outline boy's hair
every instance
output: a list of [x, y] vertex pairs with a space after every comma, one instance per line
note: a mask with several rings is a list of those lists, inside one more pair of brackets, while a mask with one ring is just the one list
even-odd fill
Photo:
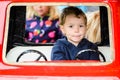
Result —
[[[33, 18], [35, 16], [39, 16], [33, 8], [33, 6], [27, 6], [26, 9], [26, 19]], [[57, 9], [53, 6], [47, 6], [50, 8], [48, 14], [50, 16], [49, 19], [50, 20], [58, 19], [59, 17], [57, 10], [56, 12]]]
[[85, 25], [87, 25], [87, 18], [84, 12], [80, 9], [76, 7], [72, 6], [69, 6], [65, 8], [64, 7], [63, 11], [60, 16], [60, 25], [63, 25], [65, 22], [66, 16], [70, 15], [74, 15], [78, 18], [80, 18], [82, 15], [83, 19], [84, 17]]

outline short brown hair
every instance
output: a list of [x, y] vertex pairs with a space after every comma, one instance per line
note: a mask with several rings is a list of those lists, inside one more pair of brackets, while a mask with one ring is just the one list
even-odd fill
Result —
[[60, 16], [60, 25], [63, 25], [65, 22], [66, 16], [74, 14], [72, 15], [74, 15], [78, 18], [80, 18], [80, 16], [84, 16], [83, 17], [85, 21], [85, 25], [87, 25], [87, 18], [84, 12], [80, 9], [76, 7], [72, 6], [69, 6], [65, 8], [64, 7], [63, 11]]

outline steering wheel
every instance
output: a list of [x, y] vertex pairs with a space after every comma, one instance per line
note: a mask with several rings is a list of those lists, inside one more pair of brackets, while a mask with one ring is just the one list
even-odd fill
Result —
[[106, 62], [105, 56], [99, 51], [97, 50], [89, 49], [86, 49], [79, 51], [76, 56], [76, 59], [78, 59], [78, 56], [82, 53], [89, 52], [93, 52], [93, 54], [94, 54], [98, 53], [102, 58], [104, 63], [105, 62]]
[[32, 49], [28, 50], [27, 50], [21, 53], [18, 57], [16, 61], [17, 62], [19, 62], [20, 59], [23, 55], [27, 54], [36, 53], [34, 54], [39, 54], [40, 56], [34, 61], [38, 61], [43, 57], [44, 60], [47, 61], [47, 59], [45, 55], [39, 51], [35, 50], [30, 50]]

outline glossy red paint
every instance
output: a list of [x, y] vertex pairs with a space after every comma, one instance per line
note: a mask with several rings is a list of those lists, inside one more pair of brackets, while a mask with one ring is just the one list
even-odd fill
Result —
[[[120, 78], [120, 45], [120, 40], [119, 42], [120, 34], [120, 26], [119, 28], [120, 22], [120, 1], [118, 0], [6, 0], [8, 1], [4, 0], [6, 1], [0, 1], [0, 10], [1, 8], [0, 15], [0, 34], [0, 75], [8, 75], [17, 76], [21, 75], [28, 76], [85, 76], [90, 76], [94, 77], [101, 76], [105, 77], [106, 76], [115, 76], [119, 78]], [[50, 66], [46, 65], [41, 66], [37, 65], [38, 66], [28, 65], [12, 65], [4, 63], [2, 60], [3, 47], [4, 35], [5, 22], [6, 16], [6, 9], [9, 4], [14, 3], [23, 3], [26, 2], [58, 2], [64, 2], [71, 3], [69, 2], [75, 3], [79, 2], [83, 3], [87, 2], [90, 3], [94, 2], [105, 3], [109, 5], [110, 5], [112, 17], [112, 21], [113, 25], [112, 24], [113, 37], [115, 52], [115, 59], [111, 64], [99, 66], [73, 66], [75, 65], [67, 66], [63, 66], [65, 65], [59, 66], [61, 65], [57, 66], [51, 65]], [[71, 61], [62, 61], [64, 62], [59, 62], [59, 64], [64, 63], [71, 63]], [[50, 61], [51, 62], [46, 62], [44, 63], [49, 64], [54, 63]], [[76, 61], [72, 61], [72, 63], [76, 63]], [[56, 63], [58, 64], [58, 62], [54, 62]]]

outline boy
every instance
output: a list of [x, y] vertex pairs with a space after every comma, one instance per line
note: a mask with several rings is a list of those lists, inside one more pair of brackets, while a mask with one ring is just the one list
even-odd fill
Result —
[[54, 45], [53, 49], [52, 50], [51, 56], [51, 60], [77, 60], [75, 59], [84, 60], [100, 60], [99, 58], [99, 54], [97, 52], [98, 49], [96, 45], [84, 38], [86, 32], [87, 20], [86, 16], [82, 10], [76, 7], [71, 6], [67, 7], [66, 7], [61, 14], [60, 19], [60, 28], [62, 32], [65, 36], [66, 37], [58, 40], [57, 41]]

